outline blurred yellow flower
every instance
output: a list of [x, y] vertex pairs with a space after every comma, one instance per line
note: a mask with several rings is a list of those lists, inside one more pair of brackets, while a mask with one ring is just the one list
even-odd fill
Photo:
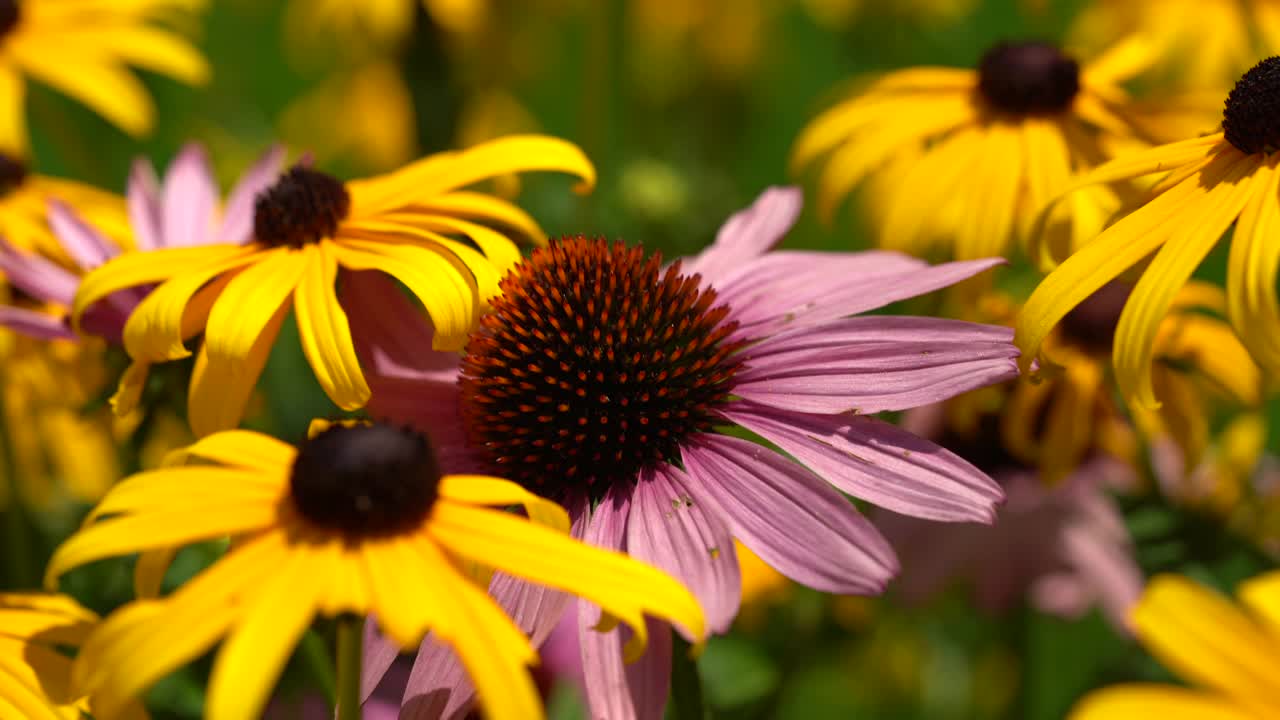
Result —
[[0, 151], [25, 156], [28, 144], [25, 110], [26, 77], [36, 79], [82, 102], [130, 135], [139, 136], [152, 130], [155, 108], [144, 86], [125, 67], [130, 65], [166, 75], [188, 84], [205, 83], [210, 71], [202, 55], [183, 37], [154, 23], [169, 14], [202, 6], [204, 0], [3, 0], [0, 4]]
[[[942, 247], [961, 260], [1008, 254], [1015, 237], [1028, 237], [1039, 210], [1068, 187], [1072, 175], [1105, 161], [1122, 142], [1131, 142], [1137, 130], [1126, 115], [1130, 99], [1120, 84], [1142, 70], [1151, 59], [1150, 47], [1136, 40], [1120, 44], [1084, 66], [1052, 45], [1035, 42], [1000, 44], [985, 52], [976, 70], [922, 66], [891, 72], [855, 96], [818, 115], [800, 134], [791, 153], [791, 170], [797, 174], [828, 154], [818, 181], [817, 211], [830, 220], [842, 199], [866, 179], [885, 173], [873, 191], [877, 212], [877, 235], [880, 246], [926, 255]], [[1120, 202], [1110, 190], [1082, 197], [1049, 220], [1047, 231], [1059, 242], [1074, 246], [1096, 230]]]
[[1113, 355], [1117, 383], [1124, 398], [1132, 407], [1153, 409], [1159, 406], [1151, 368], [1164, 316], [1176, 306], [1176, 298], [1197, 267], [1234, 224], [1225, 286], [1227, 315], [1239, 339], [1270, 377], [1280, 374], [1280, 307], [1275, 290], [1280, 251], [1275, 235], [1280, 218], [1280, 126], [1274, 122], [1274, 104], [1280, 96], [1280, 58], [1270, 58], [1245, 74], [1227, 99], [1222, 132], [1153, 148], [1101, 165], [1064, 190], [1149, 176], [1158, 178], [1142, 204], [1071, 255], [1041, 282], [1025, 305], [1018, 321], [1015, 341], [1021, 349], [1024, 367], [1034, 359], [1048, 333], [1071, 309], [1102, 286], [1137, 265], [1145, 265], [1120, 318]]
[[1129, 720], [1154, 717], [1194, 720], [1257, 720], [1280, 717], [1280, 684], [1274, 670], [1280, 663], [1280, 573], [1271, 572], [1247, 581], [1239, 589], [1240, 606], [1184, 577], [1167, 574], [1153, 578], [1131, 616], [1135, 633], [1149, 652], [1192, 686], [1186, 687], [1153, 683], [1122, 684], [1092, 692], [1076, 705], [1068, 720]]
[[127, 245], [131, 238], [124, 201], [121, 197], [78, 182], [33, 173], [24, 161], [18, 157], [0, 152], [0, 239], [22, 250], [39, 252], [63, 264], [70, 264], [71, 260], [53, 234], [47, 220], [49, 201], [56, 200], [74, 207], [112, 240]]
[[434, 22], [448, 32], [463, 35], [475, 33], [483, 26], [488, 17], [492, 0], [419, 0], [352, 0], [290, 0], [286, 10], [286, 24], [289, 38], [309, 42], [317, 36], [337, 36], [345, 48], [358, 54], [371, 51], [375, 54], [384, 54], [405, 39], [414, 28], [416, 7], [419, 3], [428, 12]]

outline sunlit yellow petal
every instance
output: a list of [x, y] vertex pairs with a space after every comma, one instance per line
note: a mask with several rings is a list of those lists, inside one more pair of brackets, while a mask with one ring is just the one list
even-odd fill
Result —
[[504, 200], [480, 193], [465, 191], [456, 191], [416, 201], [414, 206], [418, 209], [451, 217], [468, 218], [503, 227], [515, 231], [527, 242], [537, 245], [546, 245], [546, 237], [537, 222], [522, 209]]
[[439, 496], [456, 502], [473, 505], [507, 506], [521, 505], [533, 521], [566, 533], [570, 530], [569, 516], [562, 507], [533, 493], [510, 481], [493, 477], [473, 475], [447, 475], [441, 479], [438, 489]]
[[[183, 343], [186, 336], [184, 325], [188, 305], [196, 294], [212, 279], [246, 264], [254, 258], [248, 255], [240, 255], [171, 278], [150, 293], [131, 313], [124, 328], [124, 346], [132, 358], [152, 363], [184, 358], [191, 355]], [[206, 295], [206, 303], [212, 303], [217, 297]]]
[[28, 75], [80, 101], [129, 134], [140, 136], [150, 131], [154, 123], [154, 106], [145, 88], [123, 65], [107, 56], [89, 52], [69, 46], [60, 48], [59, 62], [50, 62], [36, 54], [49, 51], [47, 47], [35, 46], [19, 36], [6, 38], [6, 49]]
[[346, 313], [339, 304], [334, 288], [338, 261], [326, 243], [307, 249], [304, 270], [298, 284], [294, 300], [294, 309], [302, 348], [320, 385], [337, 406], [345, 410], [356, 410], [368, 402], [371, 392], [360, 366]]
[[205, 346], [211, 360], [243, 362], [271, 320], [293, 292], [306, 268], [306, 253], [282, 248], [262, 253], [252, 265], [241, 272], [228, 284], [212, 307], [206, 326]]
[[164, 466], [181, 466], [195, 458], [211, 461], [227, 466], [285, 474], [293, 462], [296, 452], [292, 446], [262, 433], [242, 430], [229, 430], [208, 436], [189, 446], [172, 451], [164, 458]]
[[188, 419], [195, 436], [202, 437], [218, 431], [236, 427], [242, 418], [250, 397], [289, 309], [289, 305], [281, 305], [261, 329], [258, 336], [243, 358], [211, 359], [207, 342], [200, 348], [193, 370], [188, 395]]
[[164, 579], [179, 549], [175, 547], [147, 551], [139, 554], [134, 571], [134, 589], [136, 597], [140, 599], [157, 598], [160, 594]]
[[1133, 684], [1110, 687], [1091, 693], [1072, 710], [1067, 720], [1136, 720], [1140, 718], [1159, 718], [1163, 720], [1258, 720], [1259, 716], [1244, 708], [1236, 706], [1228, 699], [1174, 686]]
[[20, 73], [9, 64], [0, 65], [0, 151], [20, 157], [26, 155], [27, 145], [27, 127], [25, 115], [25, 102], [26, 90], [25, 83]]
[[109, 399], [109, 403], [115, 415], [119, 417], [127, 416], [137, 408], [148, 379], [151, 363], [136, 360], [131, 362], [122, 375], [116, 391]]
[[210, 69], [207, 62], [197, 49], [182, 37], [158, 28], [134, 24], [112, 24], [61, 33], [60, 39], [69, 46], [82, 48], [87, 52], [113, 56], [129, 64], [171, 77], [189, 85], [203, 84], [209, 79]]
[[1273, 158], [1261, 169], [1260, 182], [1265, 176], [1265, 184], [1242, 214], [1232, 242], [1228, 263], [1227, 287], [1229, 316], [1238, 336], [1254, 357], [1273, 377], [1280, 374], [1280, 302], [1277, 298], [1276, 284], [1277, 272], [1280, 268], [1280, 242], [1275, 241], [1280, 230], [1280, 173]]

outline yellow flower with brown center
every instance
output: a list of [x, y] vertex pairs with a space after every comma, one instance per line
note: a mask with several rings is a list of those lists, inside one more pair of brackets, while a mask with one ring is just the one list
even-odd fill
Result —
[[287, 312], [293, 308], [304, 352], [327, 396], [346, 411], [364, 406], [370, 395], [351, 334], [348, 311], [358, 318], [374, 316], [380, 310], [351, 285], [339, 300], [336, 286], [342, 277], [381, 273], [401, 281], [422, 304], [434, 328], [436, 349], [460, 349], [489, 298], [498, 293], [498, 279], [522, 257], [512, 238], [543, 245], [546, 237], [532, 218], [511, 203], [464, 188], [495, 176], [535, 170], [561, 171], [581, 177], [585, 189], [594, 184], [595, 168], [575, 145], [545, 136], [510, 136], [462, 151], [433, 155], [386, 175], [344, 183], [311, 167], [296, 165], [258, 196], [254, 210], [252, 242], [241, 245], [218, 244], [132, 253], [119, 256], [85, 276], [76, 295], [72, 321], [77, 323], [93, 304], [124, 288], [161, 283], [132, 313], [124, 328], [124, 347], [135, 362], [122, 380], [121, 398], [135, 398], [150, 364], [189, 357], [184, 341], [203, 331], [205, 337], [195, 364], [189, 396], [189, 420], [198, 437], [237, 425]]
[[155, 108], [144, 86], [127, 70], [130, 65], [163, 74], [190, 85], [206, 82], [210, 71], [202, 55], [183, 37], [154, 23], [170, 13], [200, 4], [192, 0], [0, 0], [0, 150], [24, 155], [29, 145], [25, 113], [26, 77], [44, 83], [78, 100], [129, 134], [139, 136], [150, 131], [154, 123]]
[[[603, 608], [602, 632], [621, 622], [631, 627], [630, 658], [638, 657], [647, 643], [646, 614], [679, 625], [696, 641], [706, 636], [703, 614], [693, 595], [670, 576], [621, 554], [596, 548], [570, 538], [566, 511], [506, 480], [485, 476], [443, 475], [425, 436], [390, 425], [337, 424], [323, 427], [297, 449], [258, 433], [234, 430], [215, 434], [179, 452], [169, 467], [136, 475], [120, 483], [91, 514], [82, 529], [57, 550], [46, 572], [49, 585], [71, 568], [103, 558], [176, 547], [227, 536], [237, 538], [230, 552], [169, 597], [132, 603], [111, 616], [87, 640], [73, 668], [73, 687], [94, 698], [97, 716], [105, 720], [160, 677], [203, 654], [223, 636], [208, 688], [205, 717], [218, 720], [258, 717], [296, 642], [316, 616], [375, 615], [381, 631], [404, 650], [415, 649], [427, 631], [454, 650], [474, 683], [487, 718], [542, 718], [538, 692], [526, 668], [538, 658], [528, 639], [476, 580], [497, 571], [583, 597]], [[502, 509], [521, 505], [528, 519]]]
[[1189, 683], [1190, 687], [1153, 683], [1122, 684], [1092, 692], [1076, 705], [1068, 720], [1128, 720], [1153, 717], [1206, 720], [1258, 720], [1280, 716], [1280, 685], [1273, 671], [1280, 663], [1280, 573], [1274, 571], [1249, 580], [1239, 588], [1240, 606], [1185, 577], [1170, 574], [1153, 578], [1131, 615], [1134, 632], [1143, 645], [1163, 664]]
[[1074, 307], [1099, 288], [1139, 263], [1146, 263], [1117, 324], [1113, 356], [1117, 383], [1124, 398], [1135, 408], [1153, 409], [1159, 406], [1151, 368], [1162, 321], [1191, 275], [1234, 223], [1226, 280], [1226, 313], [1240, 340], [1268, 375], [1280, 373], [1280, 305], [1277, 301], [1276, 281], [1280, 258], [1280, 243], [1274, 241], [1280, 219], [1280, 128], [1275, 119], [1280, 105], [1280, 59], [1265, 59], [1242, 77], [1226, 100], [1222, 132], [1153, 148], [1103, 164], [1077, 181], [1073, 188], [1155, 175], [1157, 180], [1143, 203], [1074, 253], [1044, 279], [1026, 303], [1018, 320], [1015, 340], [1023, 352], [1021, 363], [1030, 364], [1053, 327]]
[[[1001, 43], [984, 53], [977, 68], [915, 67], [888, 73], [857, 95], [825, 111], [804, 128], [791, 151], [791, 168], [796, 174], [827, 156], [818, 179], [818, 212], [829, 219], [843, 199], [860, 184], [885, 172], [891, 177], [874, 194], [878, 244], [926, 256], [941, 246], [961, 260], [1007, 254], [1016, 236], [1027, 237], [1039, 209], [1068, 187], [1072, 175], [1110, 158], [1119, 142], [1131, 142], [1135, 131], [1125, 112], [1130, 99], [1120, 85], [1150, 62], [1148, 47], [1137, 41], [1121, 44], [1085, 65], [1051, 45], [1037, 42]], [[1058, 243], [1074, 247], [1119, 204], [1115, 194], [1105, 189], [1067, 209], [1048, 224]]]
[[27, 163], [17, 156], [0, 152], [0, 239], [21, 250], [41, 253], [61, 263], [69, 264], [71, 260], [50, 229], [47, 213], [50, 200], [56, 200], [73, 207], [111, 239], [126, 244], [131, 239], [124, 200], [118, 196], [75, 181], [51, 177], [32, 172]]

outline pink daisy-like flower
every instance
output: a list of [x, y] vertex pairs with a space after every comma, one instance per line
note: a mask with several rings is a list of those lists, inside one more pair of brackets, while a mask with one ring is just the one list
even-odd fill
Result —
[[993, 612], [1005, 611], [1024, 598], [1042, 612], [1074, 619], [1097, 606], [1116, 629], [1129, 632], [1128, 613], [1141, 594], [1144, 580], [1120, 511], [1109, 491], [1131, 489], [1138, 482], [1133, 468], [1123, 460], [1096, 452], [1055, 483], [1049, 485], [1039, 471], [1004, 452], [997, 417], [989, 414], [973, 436], [961, 436], [944, 428], [941, 405], [910, 411], [903, 425], [931, 438], [985, 470], [1004, 488], [1007, 498], [993, 524], [937, 524], [882, 510], [873, 519], [901, 557], [904, 570], [895, 587], [910, 602], [923, 602], [956, 581], [969, 580], [978, 605]]
[[[936, 318], [856, 315], [966, 279], [1001, 262], [993, 259], [935, 265], [893, 252], [831, 253], [770, 250], [793, 224], [802, 204], [796, 189], [771, 189], [725, 224], [713, 245], [701, 254], [663, 269], [660, 257], [602, 239], [566, 238], [536, 252], [509, 274], [462, 357], [430, 352], [430, 330], [414, 326], [394, 287], [373, 276], [343, 290], [370, 303], [361, 314], [377, 318], [357, 332], [356, 347], [372, 370], [370, 413], [430, 430], [445, 463], [488, 466], [569, 508], [577, 535], [598, 546], [621, 550], [673, 573], [698, 596], [713, 631], [725, 631], [737, 613], [741, 589], [734, 537], [789, 577], [818, 590], [846, 594], [878, 594], [899, 569], [893, 549], [841, 492], [902, 513], [935, 520], [990, 522], [1003, 493], [989, 477], [956, 455], [869, 415], [927, 404], [1016, 376], [1016, 353], [1009, 329]], [[650, 623], [648, 651], [630, 666], [626, 632], [583, 632], [581, 650], [592, 717], [660, 717], [668, 694], [672, 641], [669, 627]], [[404, 703], [420, 713], [451, 715], [467, 706], [472, 695], [443, 647], [427, 640], [412, 672]], [[540, 644], [554, 625], [565, 601], [499, 575], [490, 591]], [[370, 691], [391, 659], [388, 651], [371, 635], [365, 688]], [[581, 602], [575, 610], [582, 628], [603, 628], [600, 609]], [[733, 425], [755, 433], [790, 455], [718, 430]]]
[[[225, 204], [220, 204], [219, 191], [204, 149], [189, 143], [174, 159], [161, 183], [151, 162], [141, 157], [135, 161], [128, 182], [127, 205], [136, 251], [220, 243], [243, 244], [252, 233], [254, 198], [278, 176], [284, 156], [282, 147], [269, 150], [240, 180], [229, 194]], [[124, 250], [58, 200], [48, 200], [48, 223], [61, 245], [79, 269], [78, 273], [38, 254], [24, 251], [0, 237], [0, 267], [11, 284], [45, 306], [42, 310], [8, 306], [0, 307], [0, 325], [42, 339], [78, 339], [66, 321], [82, 275], [120, 254]], [[119, 345], [126, 319], [148, 292], [143, 288], [131, 288], [114, 293], [85, 314], [81, 329]]]

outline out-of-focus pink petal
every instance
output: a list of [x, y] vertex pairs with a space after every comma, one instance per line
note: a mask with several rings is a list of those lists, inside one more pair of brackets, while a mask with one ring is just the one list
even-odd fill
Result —
[[713, 285], [743, 264], [758, 257], [777, 244], [794, 223], [803, 205], [803, 194], [796, 187], [769, 187], [750, 206], [734, 214], [722, 225], [713, 244], [698, 255], [683, 262], [683, 269], [686, 274], [700, 273], [705, 281]]
[[50, 198], [47, 202], [47, 216], [49, 225], [63, 247], [77, 264], [86, 271], [94, 269], [120, 253], [119, 248], [99, 232], [81, 220], [76, 213], [60, 201]]
[[126, 201], [130, 224], [134, 234], [136, 249], [144, 251], [157, 249], [163, 246], [161, 223], [161, 209], [160, 185], [154, 167], [148, 159], [140, 157], [134, 160], [127, 183]]
[[361, 669], [361, 703], [367, 702], [400, 652], [399, 647], [383, 636], [376, 628], [376, 618], [371, 617], [364, 623], [363, 638], [363, 659]]
[[36, 254], [20, 251], [4, 240], [0, 238], [0, 267], [10, 284], [20, 289], [27, 294], [42, 301], [56, 303], [70, 308], [80, 279], [62, 267]]
[[722, 633], [729, 629], [738, 611], [741, 593], [741, 579], [732, 537], [717, 508], [704, 508], [688, 489], [689, 479], [677, 468], [666, 464], [644, 474], [634, 491], [626, 541], [629, 554], [669, 573], [682, 582], [698, 599], [706, 615], [708, 626], [713, 632]]
[[221, 227], [215, 237], [220, 241], [235, 244], [239, 244], [249, 241], [252, 235], [255, 204], [257, 195], [271, 186], [280, 174], [286, 153], [285, 147], [275, 144], [265, 152], [241, 178], [229, 194], [224, 208]]
[[1005, 262], [998, 258], [930, 265], [893, 252], [870, 251], [863, 253], [840, 254], [821, 264], [805, 267], [783, 253], [772, 253], [746, 266], [728, 282], [716, 288], [722, 301], [732, 307], [730, 318], [741, 324], [733, 337], [762, 338], [785, 330], [816, 324], [873, 310], [897, 301], [927, 293], [956, 283]]
[[1134, 557], [1127, 537], [1122, 539], [1108, 538], [1104, 532], [1085, 523], [1069, 523], [1063, 530], [1062, 553], [1081, 581], [1087, 584], [1093, 598], [1114, 627], [1132, 631], [1128, 615], [1142, 593], [1143, 577]]
[[991, 522], [1004, 493], [998, 484], [978, 468], [934, 443], [911, 434], [898, 427], [870, 418], [800, 413], [739, 402], [720, 410], [725, 417], [774, 443], [843, 492], [902, 514], [935, 520]]
[[63, 321], [49, 315], [11, 306], [0, 306], [0, 326], [4, 327], [27, 336], [44, 340], [64, 339], [76, 341], [77, 337]]
[[847, 594], [875, 594], [881, 592], [890, 578], [899, 571], [896, 556], [886, 541], [849, 501], [808, 470], [761, 445], [734, 437], [704, 434], [691, 439], [682, 448], [682, 461], [699, 500], [720, 508], [729, 523], [732, 534], [774, 568], [798, 582], [823, 591]]
[[1017, 351], [1009, 328], [927, 317], [868, 316], [839, 320], [774, 336], [750, 348], [742, 356], [745, 366], [735, 377], [734, 393], [755, 402], [802, 412], [867, 414], [890, 410], [901, 410], [944, 400], [961, 393], [1017, 377]]
[[160, 247], [184, 247], [208, 244], [212, 239], [219, 196], [217, 187], [205, 151], [198, 144], [188, 144], [181, 150], [168, 169], [162, 188], [161, 234]]
[[539, 650], [541, 661], [540, 670], [553, 681], [569, 683], [585, 696], [585, 684], [580, 645], [579, 620], [576, 605], [571, 603], [570, 611], [565, 613]]

